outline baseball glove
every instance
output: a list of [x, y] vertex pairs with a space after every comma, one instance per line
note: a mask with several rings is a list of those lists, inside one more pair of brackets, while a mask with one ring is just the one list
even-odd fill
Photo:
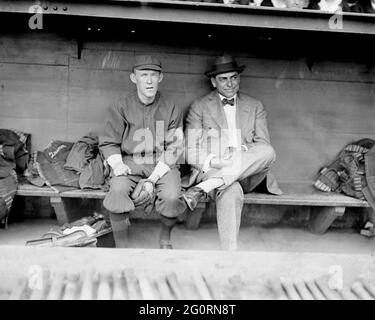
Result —
[[[131, 195], [131, 197], [133, 200], [134, 205], [137, 207], [144, 205], [150, 202], [154, 197], [154, 191], [155, 187], [153, 182], [151, 180], [145, 179], [141, 179], [136, 186], [133, 191]], [[153, 188], [146, 187], [146, 184], [151, 184]]]

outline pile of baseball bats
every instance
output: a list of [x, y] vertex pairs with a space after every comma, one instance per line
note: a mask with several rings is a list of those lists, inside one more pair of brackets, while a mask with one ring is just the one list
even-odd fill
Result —
[[51, 272], [38, 281], [25, 277], [20, 278], [9, 297], [10, 300], [177, 300], [196, 299], [213, 300], [213, 295], [212, 290], [205, 276], [200, 271], [195, 271], [191, 272], [188, 283], [181, 281], [175, 272], [169, 272], [162, 274], [149, 275], [145, 273], [135, 273], [133, 269], [129, 268], [121, 270], [98, 272], [94, 270], [77, 273], [55, 272]]
[[313, 279], [294, 281], [286, 278], [282, 278], [273, 279], [268, 281], [268, 287], [274, 295], [274, 298], [280, 300], [375, 300], [375, 279], [371, 279], [360, 275], [350, 286], [343, 286], [340, 288], [330, 285], [330, 275], [324, 275]]
[[[197, 300], [240, 299], [262, 299], [297, 300], [375, 300], [375, 279], [359, 275], [350, 286], [333, 287], [330, 282], [330, 275], [325, 275], [311, 279], [293, 281], [284, 277], [272, 278], [268, 280], [262, 281], [263, 293], [260, 293], [258, 298], [255, 292], [260, 288], [247, 282], [238, 281], [234, 285], [221, 286], [213, 280], [194, 268], [182, 274], [173, 271], [161, 273], [157, 272], [136, 272], [131, 267], [122, 270], [98, 271], [92, 269], [78, 273], [58, 272], [45, 272], [40, 280], [27, 277], [21, 277], [10, 293], [9, 300], [188, 300], [192, 299]], [[225, 288], [229, 292], [229, 296], [224, 292]]]

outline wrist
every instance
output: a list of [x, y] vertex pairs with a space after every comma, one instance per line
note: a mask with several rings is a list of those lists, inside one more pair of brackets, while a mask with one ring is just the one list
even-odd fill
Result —
[[170, 170], [170, 167], [164, 163], [160, 161], [159, 161], [151, 174], [148, 178], [150, 180], [154, 183], [155, 183]]
[[155, 183], [153, 180], [152, 180], [148, 178], [146, 179], [144, 179], [144, 183], [149, 182], [147, 183], [151, 183], [154, 187]]
[[155, 184], [159, 178], [160, 177], [156, 174], [152, 174], [144, 181], [148, 181], [151, 182], [154, 186]]
[[114, 154], [110, 156], [106, 159], [106, 160], [109, 165], [114, 169], [116, 167], [118, 167], [118, 165], [123, 164], [122, 157], [120, 154]]

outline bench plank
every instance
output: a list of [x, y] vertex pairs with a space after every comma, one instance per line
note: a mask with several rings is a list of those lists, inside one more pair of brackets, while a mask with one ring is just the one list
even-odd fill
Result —
[[[285, 205], [312, 206], [330, 206], [335, 207], [339, 206], [352, 207], [369, 207], [368, 203], [364, 201], [339, 194], [333, 193], [328, 193], [320, 192], [316, 194], [285, 193], [280, 196], [266, 194], [256, 193], [245, 194], [244, 199], [244, 203], [251, 204]], [[286, 193], [285, 189], [282, 190]]]
[[17, 195], [24, 196], [42, 196], [55, 197], [78, 198], [85, 198], [100, 199], [104, 199], [106, 192], [99, 190], [82, 190], [78, 189], [76, 190], [66, 191], [59, 193], [52, 189], [48, 187], [39, 187], [26, 183], [20, 183], [18, 186]]
[[[244, 204], [286, 205], [303, 206], [310, 206], [310, 229], [313, 233], [322, 234], [326, 232], [336, 217], [344, 214], [346, 207], [369, 207], [367, 202], [336, 193], [328, 193], [317, 190], [310, 185], [294, 183], [279, 183], [284, 194], [280, 195], [275, 195], [260, 193], [249, 193], [244, 195]], [[60, 225], [70, 220], [64, 204], [64, 198], [104, 199], [106, 192], [99, 190], [75, 190], [59, 193], [48, 187], [39, 187], [23, 182], [18, 185], [17, 195], [24, 196], [48, 196], [53, 207]], [[198, 229], [202, 217], [210, 200], [206, 200], [199, 203], [194, 212], [189, 212], [186, 219], [186, 227], [189, 229]]]
[[[287, 205], [312, 206], [337, 207], [369, 207], [367, 202], [341, 194], [335, 193], [322, 192], [315, 189], [311, 186], [301, 183], [280, 183], [280, 186], [284, 193], [283, 195], [275, 195], [259, 193], [249, 193], [244, 195], [244, 204]], [[75, 190], [59, 193], [48, 187], [42, 187], [42, 188], [25, 183], [20, 183], [17, 191], [17, 195], [24, 196], [41, 196], [58, 197], [77, 198], [100, 199], [104, 199], [106, 192], [99, 190]]]

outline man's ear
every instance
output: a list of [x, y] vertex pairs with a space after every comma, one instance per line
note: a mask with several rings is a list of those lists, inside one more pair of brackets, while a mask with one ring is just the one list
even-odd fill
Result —
[[133, 71], [130, 75], [130, 79], [135, 85], [136, 83], [136, 77]]
[[210, 78], [212, 86], [215, 88], [216, 88], [216, 79], [213, 77]]
[[158, 80], [159, 84], [163, 79], [163, 74], [164, 73], [160, 72], [159, 77], [159, 82]]

